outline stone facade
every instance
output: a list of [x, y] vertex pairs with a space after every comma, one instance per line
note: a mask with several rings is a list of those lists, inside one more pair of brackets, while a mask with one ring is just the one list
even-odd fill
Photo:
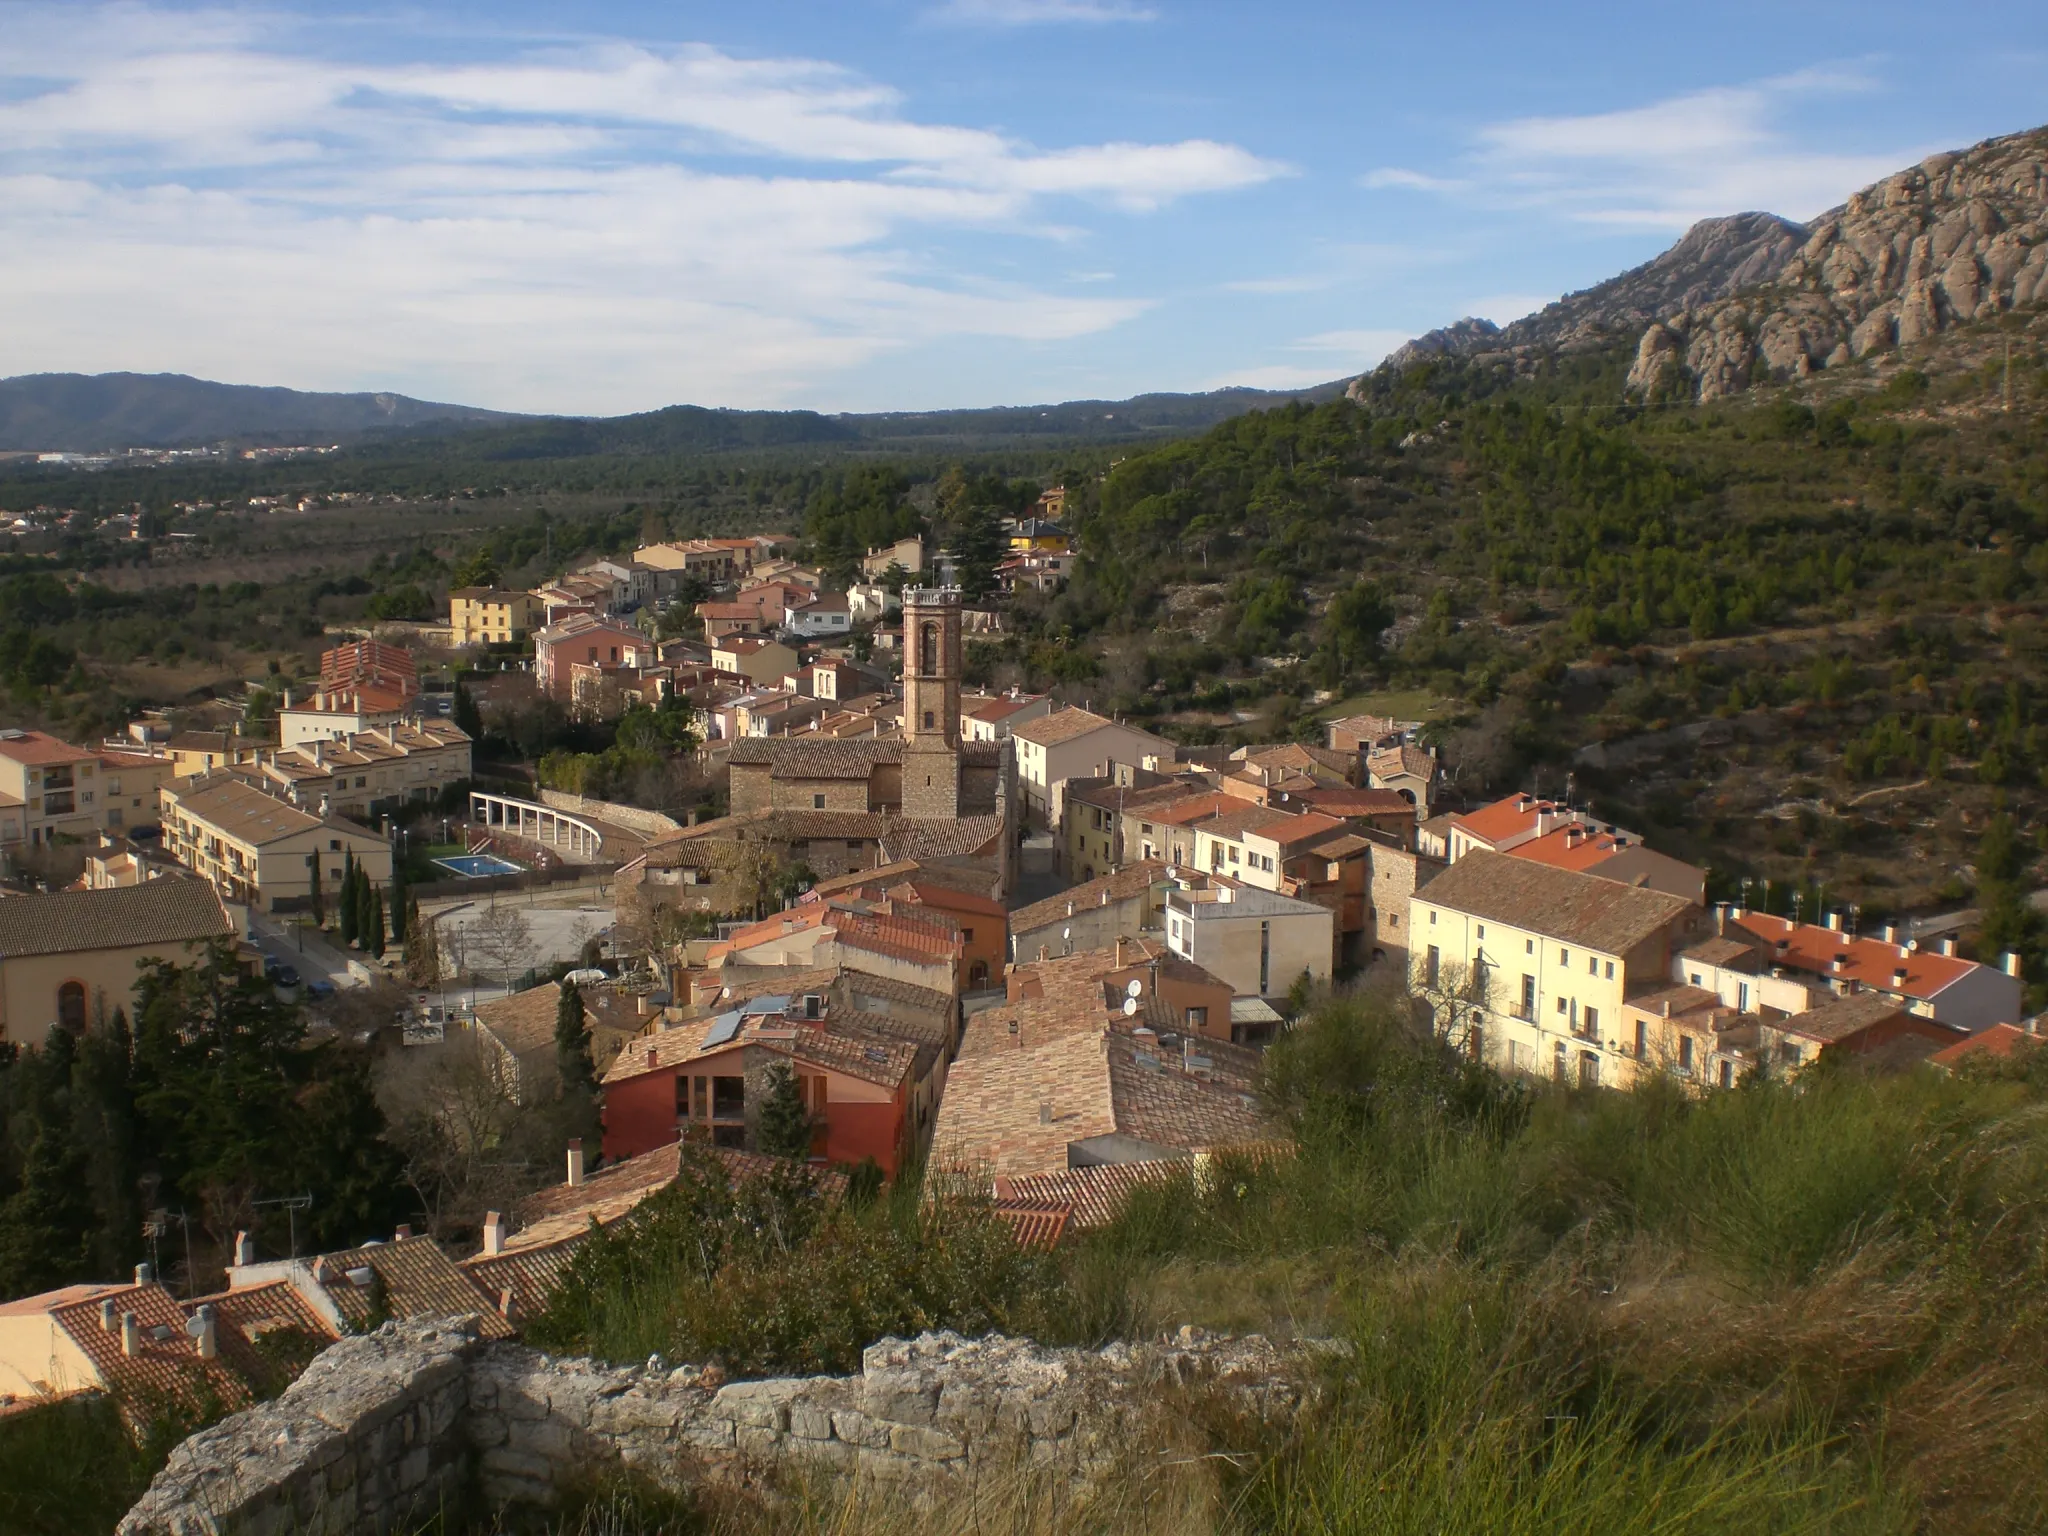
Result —
[[1134, 1450], [1162, 1449], [1184, 1435], [1190, 1394], [1221, 1398], [1228, 1409], [1267, 1423], [1287, 1421], [1314, 1397], [1310, 1371], [1323, 1346], [1281, 1347], [1261, 1338], [1213, 1339], [1187, 1329], [1173, 1343], [1060, 1351], [997, 1336], [971, 1341], [947, 1332], [871, 1345], [858, 1376], [726, 1382], [718, 1372], [661, 1364], [621, 1369], [478, 1340], [462, 1321], [394, 1323], [330, 1347], [285, 1394], [185, 1440], [119, 1527], [119, 1536], [270, 1536], [274, 1533], [383, 1533], [444, 1506], [548, 1504], [569, 1481], [624, 1467], [674, 1487], [790, 1466], [942, 1492], [988, 1470], [1028, 1463], [1085, 1488], [1108, 1476]]

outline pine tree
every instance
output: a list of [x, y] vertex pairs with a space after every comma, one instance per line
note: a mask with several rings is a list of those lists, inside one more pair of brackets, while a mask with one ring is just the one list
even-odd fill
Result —
[[969, 508], [958, 529], [954, 550], [958, 579], [963, 595], [970, 601], [985, 597], [997, 588], [997, 569], [1004, 556], [1003, 532], [995, 509], [985, 506]]
[[802, 1159], [809, 1156], [813, 1127], [812, 1117], [803, 1101], [800, 1080], [785, 1062], [776, 1062], [767, 1071], [767, 1090], [758, 1118], [757, 1145], [759, 1152], [772, 1156]]
[[480, 712], [465, 685], [457, 683], [452, 704], [452, 723], [474, 741], [479, 741], [484, 731]]
[[356, 884], [356, 865], [351, 851], [345, 849], [342, 881], [338, 904], [338, 932], [344, 946], [353, 946], [358, 932], [358, 915], [355, 904]]
[[555, 1043], [558, 1071], [565, 1093], [593, 1094], [596, 1085], [589, 1028], [580, 989], [567, 983], [561, 983], [555, 1032]]

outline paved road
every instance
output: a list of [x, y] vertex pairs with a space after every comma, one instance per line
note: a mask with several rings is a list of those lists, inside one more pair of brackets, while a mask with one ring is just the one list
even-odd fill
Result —
[[267, 915], [251, 912], [249, 940], [269, 958], [294, 968], [303, 981], [326, 978], [338, 989], [363, 984], [348, 971], [348, 957], [318, 934]]

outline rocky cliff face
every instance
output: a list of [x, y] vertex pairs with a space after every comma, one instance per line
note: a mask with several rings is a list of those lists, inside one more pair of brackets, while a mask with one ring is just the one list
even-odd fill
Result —
[[1447, 355], [1533, 357], [1536, 353], [1605, 344], [1618, 332], [1634, 335], [1646, 324], [1674, 313], [1699, 307], [1773, 279], [1800, 248], [1808, 234], [1804, 227], [1765, 213], [1746, 213], [1697, 222], [1678, 243], [1651, 261], [1586, 290], [1568, 296], [1504, 327], [1470, 317], [1404, 344], [1381, 365], [1398, 370], [1428, 358]]
[[1709, 399], [1740, 391], [1765, 378], [1793, 378], [1928, 339], [1947, 328], [2048, 297], [2048, 128], [1992, 140], [1961, 153], [1943, 153], [1861, 192], [1816, 222], [1795, 255], [1765, 285], [1713, 303], [1693, 302], [1652, 321], [1641, 337], [1628, 387], [1640, 395]]

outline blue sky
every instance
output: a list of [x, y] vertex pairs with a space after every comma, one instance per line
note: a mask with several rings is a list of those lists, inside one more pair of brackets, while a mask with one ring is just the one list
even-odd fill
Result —
[[834, 3], [444, 3], [413, 8], [0, 3], [0, 372], [145, 370], [317, 389], [383, 389], [511, 409], [611, 413], [676, 403], [866, 410], [1019, 403], [1242, 383], [1290, 386], [1356, 373], [1405, 337], [1472, 312], [1503, 321], [1654, 255], [1696, 217], [1757, 207], [1809, 218], [1868, 181], [1932, 152], [2048, 121], [2048, 7], [2035, 4], [1508, 5], [1226, 4], [1178, 0], [838, 0]]

